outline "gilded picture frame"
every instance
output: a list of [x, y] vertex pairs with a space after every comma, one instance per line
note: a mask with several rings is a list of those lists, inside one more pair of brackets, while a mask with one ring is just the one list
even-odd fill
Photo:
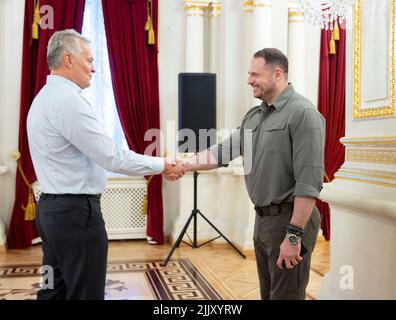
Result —
[[387, 28], [387, 40], [388, 60], [386, 66], [386, 70], [382, 70], [382, 74], [386, 74], [387, 89], [385, 98], [379, 99], [374, 99], [367, 101], [361, 97], [365, 92], [362, 93], [363, 88], [362, 83], [362, 70], [363, 62], [362, 58], [363, 50], [362, 42], [363, 38], [363, 32], [371, 32], [365, 37], [369, 36], [375, 39], [378, 34], [375, 34], [375, 30], [363, 30], [364, 26], [368, 28], [366, 24], [362, 23], [364, 10], [373, 10], [373, 6], [364, 6], [364, 0], [355, 0], [353, 15], [353, 104], [353, 119], [378, 118], [387, 118], [396, 116], [396, 83], [395, 52], [395, 33], [396, 11], [396, 0], [388, 0], [386, 10], [390, 10], [389, 16], [390, 22]]

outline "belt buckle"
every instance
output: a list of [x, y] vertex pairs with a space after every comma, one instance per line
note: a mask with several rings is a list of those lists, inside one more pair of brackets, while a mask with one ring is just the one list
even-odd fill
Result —
[[281, 212], [281, 205], [279, 204], [272, 204], [270, 207], [270, 211], [272, 216], [276, 216], [280, 214]]

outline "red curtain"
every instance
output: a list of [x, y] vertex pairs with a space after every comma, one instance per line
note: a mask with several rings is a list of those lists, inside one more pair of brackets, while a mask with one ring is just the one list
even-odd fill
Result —
[[[22, 71], [21, 88], [20, 114], [19, 129], [19, 150], [21, 154], [21, 164], [26, 176], [30, 183], [34, 182], [36, 178], [30, 155], [28, 144], [26, 126], [27, 115], [31, 104], [34, 98], [46, 82], [46, 77], [49, 73], [46, 56], [47, 46], [49, 39], [54, 32], [64, 29], [73, 28], [81, 33], [85, 0], [39, 0], [40, 6], [48, 5], [52, 7], [53, 11], [53, 29], [39, 29], [39, 39], [32, 41], [32, 26], [34, 10], [34, 0], [25, 0], [24, 32], [23, 37]], [[28, 188], [19, 173], [17, 171], [16, 182], [16, 195], [7, 240], [9, 248], [18, 249], [25, 248], [31, 246], [32, 239], [38, 236], [35, 226], [34, 221], [24, 221], [24, 212], [21, 206], [26, 205], [28, 197]], [[50, 11], [45, 11], [46, 18], [52, 19]]]
[[[321, 39], [320, 67], [319, 82], [318, 109], [322, 114], [326, 120], [325, 164], [326, 178], [326, 182], [333, 180], [335, 173], [343, 163], [345, 152], [344, 147], [339, 141], [345, 134], [345, 86], [346, 80], [345, 75], [346, 31], [344, 27], [339, 27], [339, 40], [335, 41], [335, 54], [330, 54], [330, 50], [331, 30], [322, 30]], [[318, 200], [317, 206], [321, 213], [322, 217], [321, 227], [323, 231], [323, 235], [326, 240], [330, 240], [330, 213], [328, 204]]]
[[[159, 128], [160, 123], [159, 110], [158, 66], [158, 54], [157, 45], [148, 45], [148, 32], [144, 30], [148, 15], [148, 7], [147, 0], [102, 0], [111, 74], [116, 103], [121, 122], [129, 147], [136, 152], [143, 153], [150, 142], [144, 141], [144, 136], [146, 131], [153, 128]], [[161, 175], [157, 175], [150, 181], [148, 189], [148, 202], [147, 235], [159, 244], [163, 244], [164, 240], [163, 229], [162, 181]], [[152, 16], [157, 44], [157, 24], [158, 0], [152, 0]], [[158, 154], [159, 147], [155, 150]]]

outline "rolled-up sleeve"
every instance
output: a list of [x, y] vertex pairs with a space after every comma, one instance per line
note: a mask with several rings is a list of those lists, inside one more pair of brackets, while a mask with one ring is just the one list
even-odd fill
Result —
[[209, 150], [215, 158], [219, 166], [224, 167], [228, 166], [229, 162], [241, 155], [241, 147], [240, 128], [233, 130], [230, 136], [225, 139], [220, 143], [213, 146], [209, 148]]
[[305, 109], [301, 114], [298, 119], [296, 119], [292, 133], [293, 147], [293, 161], [294, 177], [296, 182], [294, 196], [309, 197], [318, 198], [320, 192], [323, 184], [324, 170], [324, 153], [325, 131], [325, 122], [320, 113], [313, 109]]

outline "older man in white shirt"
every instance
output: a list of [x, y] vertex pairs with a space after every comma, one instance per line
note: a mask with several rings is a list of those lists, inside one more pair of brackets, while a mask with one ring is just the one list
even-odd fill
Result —
[[91, 106], [81, 95], [82, 89], [87, 88], [94, 72], [93, 59], [88, 40], [73, 30], [63, 30], [54, 34], [49, 41], [47, 53], [47, 60], [51, 73], [47, 78], [47, 82], [35, 98], [28, 114], [27, 126], [29, 145], [34, 168], [41, 188], [42, 194], [38, 203], [36, 223], [40, 236], [43, 241], [43, 265], [50, 265], [54, 271], [54, 288], [44, 288], [38, 292], [38, 299], [104, 299], [104, 294], [108, 243], [100, 206], [100, 194], [104, 191], [106, 183], [106, 169], [111, 171], [128, 175], [150, 175], [163, 173], [167, 179], [172, 180], [179, 178], [184, 174], [184, 170], [180, 164], [163, 158], [147, 156], [123, 150], [107, 135]]

